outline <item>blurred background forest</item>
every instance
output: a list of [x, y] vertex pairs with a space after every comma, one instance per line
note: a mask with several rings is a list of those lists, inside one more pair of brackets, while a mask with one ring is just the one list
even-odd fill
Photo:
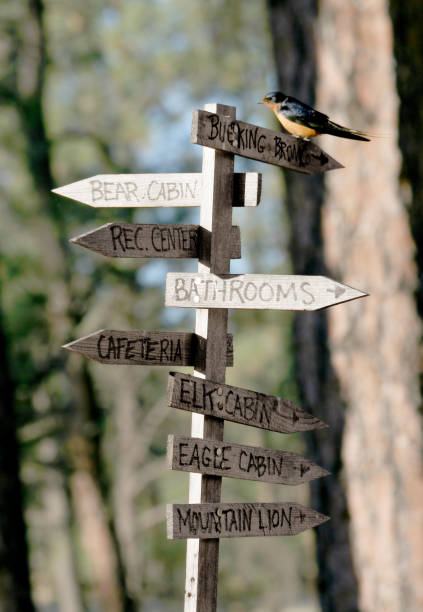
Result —
[[263, 172], [263, 195], [258, 209], [234, 209], [234, 223], [241, 226], [243, 259], [232, 263], [232, 272], [325, 274], [370, 293], [370, 297], [315, 314], [236, 310], [229, 320], [235, 348], [234, 367], [228, 371], [228, 383], [292, 399], [330, 424], [330, 429], [302, 436], [284, 436], [231, 424], [225, 425], [226, 440], [301, 452], [333, 474], [309, 487], [283, 487], [227, 479], [223, 487], [223, 501], [300, 501], [333, 517], [325, 526], [293, 538], [237, 539], [221, 542], [219, 605], [224, 612], [318, 611], [418, 612], [423, 609], [422, 443], [420, 406], [422, 286], [423, 164], [420, 139], [423, 135], [423, 6], [419, 0], [320, 0], [212, 0], [203, 3], [192, 0], [72, 0], [1, 0], [0, 15], [0, 609], [6, 612], [120, 612], [181, 610], [184, 595], [185, 543], [165, 539], [165, 503], [187, 501], [188, 476], [166, 470], [166, 440], [169, 433], [188, 434], [191, 416], [166, 407], [167, 368], [100, 365], [60, 349], [62, 344], [100, 329], [193, 330], [193, 313], [164, 307], [164, 283], [167, 270], [195, 271], [196, 261], [107, 259], [69, 243], [68, 239], [110, 221], [198, 223], [198, 209], [94, 209], [53, 195], [50, 189], [100, 173], [200, 172], [201, 148], [189, 143], [192, 110], [212, 101], [236, 106], [239, 119], [277, 129], [270, 111], [256, 104], [268, 90], [280, 89], [318, 107], [336, 121], [378, 135], [369, 145], [323, 137], [317, 143], [346, 167], [327, 176], [305, 177], [237, 157], [235, 170]]

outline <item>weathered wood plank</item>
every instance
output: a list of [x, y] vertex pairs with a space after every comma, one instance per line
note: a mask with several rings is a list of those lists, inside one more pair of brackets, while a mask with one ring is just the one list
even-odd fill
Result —
[[360, 291], [322, 276], [278, 275], [248, 274], [243, 275], [225, 274], [183, 273], [168, 273], [166, 279], [166, 306], [173, 306], [197, 308], [300, 310], [317, 310], [336, 304], [364, 297], [366, 293]]
[[226, 420], [271, 431], [283, 433], [292, 433], [327, 428], [326, 424], [289, 400], [209, 380], [177, 372], [170, 372], [168, 379], [168, 403], [171, 407], [206, 415], [217, 416]]
[[233, 173], [233, 194], [232, 207], [254, 207], [260, 204], [262, 187], [262, 173], [248, 172], [246, 173]]
[[[159, 224], [108, 223], [91, 231], [73, 238], [69, 241], [108, 257], [129, 258], [206, 258], [210, 248], [210, 238], [199, 225]], [[240, 259], [241, 253], [240, 230], [238, 226], [232, 226], [230, 241], [231, 259]]]
[[167, 509], [167, 539], [252, 537], [259, 536], [282, 536], [295, 535], [329, 520], [327, 516], [295, 502], [282, 502], [278, 503], [214, 503], [192, 504], [168, 504]]
[[[200, 223], [205, 234], [210, 236], [210, 248], [206, 257], [200, 258], [198, 272], [225, 273], [230, 272], [230, 235], [232, 223], [232, 198], [234, 178], [234, 155], [205, 147], [203, 151], [202, 178], [202, 200], [200, 212]], [[184, 612], [215, 612], [217, 605], [218, 565], [219, 559], [219, 539], [197, 540], [189, 539], [187, 545], [185, 596]], [[228, 326], [228, 310], [213, 310], [196, 310], [195, 330], [198, 335], [207, 339], [207, 349], [204, 369], [193, 371], [201, 377], [224, 382], [227, 363], [224, 349]], [[190, 503], [209, 502], [219, 502], [221, 493], [221, 477], [196, 474], [190, 474], [189, 499]], [[192, 414], [191, 434], [196, 437], [223, 440], [224, 421], [213, 416]], [[235, 108], [222, 105], [206, 105], [206, 109], [235, 119]]]
[[[93, 207], [180, 207], [201, 206], [203, 194], [203, 176], [199, 173], [173, 173], [171, 174], [117, 174], [97, 175], [51, 190], [55, 193]], [[258, 173], [250, 172], [248, 173], [235, 173], [233, 178], [232, 207], [256, 207], [260, 203], [262, 175]]]
[[228, 152], [259, 161], [287, 168], [309, 174], [319, 173], [343, 167], [340, 163], [333, 159], [314, 143], [285, 134], [223, 116], [217, 113], [213, 113], [202, 110], [194, 110], [193, 114], [191, 136], [191, 142], [197, 144]]
[[314, 479], [329, 475], [329, 472], [295, 452], [276, 450], [237, 444], [233, 443], [173, 435], [169, 435], [167, 446], [168, 467], [173, 470], [198, 473], [279, 484], [296, 485], [308, 482]]
[[[88, 358], [105, 364], [122, 365], [133, 365], [192, 366], [204, 367], [206, 346], [206, 341], [195, 334], [187, 332], [157, 331], [130, 331], [100, 330], [91, 334], [64, 345], [65, 349], [76, 352]], [[228, 365], [233, 365], [233, 337], [228, 333], [226, 346]]]

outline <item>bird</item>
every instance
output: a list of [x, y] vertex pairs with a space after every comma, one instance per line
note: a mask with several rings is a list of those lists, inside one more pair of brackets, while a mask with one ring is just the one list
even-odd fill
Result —
[[345, 127], [331, 121], [328, 116], [316, 110], [302, 101], [278, 91], [274, 91], [265, 95], [260, 103], [264, 104], [272, 110], [283, 127], [287, 132], [298, 138], [302, 138], [306, 140], [321, 134], [328, 134], [344, 138], [363, 141], [370, 141], [368, 135], [363, 132]]

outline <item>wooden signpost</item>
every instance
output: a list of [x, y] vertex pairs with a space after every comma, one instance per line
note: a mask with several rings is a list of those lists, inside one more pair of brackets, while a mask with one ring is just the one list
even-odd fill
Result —
[[[158, 331], [128, 331], [100, 330], [89, 335], [64, 345], [65, 350], [76, 352], [97, 362], [116, 365], [130, 365], [193, 366], [203, 367], [206, 346], [203, 338], [192, 333], [186, 332]], [[233, 365], [233, 337], [228, 333], [226, 345], [226, 358], [229, 365]]]
[[239, 275], [188, 274], [168, 273], [166, 284], [166, 306], [172, 306], [202, 308], [264, 309], [285, 310], [315, 310], [362, 297], [367, 294], [322, 276], [274, 275], [257, 275], [253, 274]]
[[283, 502], [279, 503], [227, 503], [181, 504], [167, 505], [167, 533], [169, 539], [178, 539], [199, 538], [204, 539], [219, 538], [268, 536], [281, 536], [294, 535], [327, 521], [328, 517], [311, 509], [294, 502]]
[[325, 428], [327, 425], [289, 400], [200, 378], [180, 373], [170, 372], [168, 382], [168, 405], [172, 407], [204, 415], [217, 417], [222, 419], [271, 431], [283, 433], [293, 433]]
[[191, 142], [197, 144], [267, 163], [309, 174], [319, 173], [344, 167], [323, 151], [314, 143], [255, 125], [242, 122], [218, 112], [214, 113], [203, 110], [196, 110], [193, 114], [191, 137]]
[[223, 476], [271, 483], [295, 485], [328, 475], [326, 470], [293, 452], [255, 447], [223, 441], [224, 420], [286, 434], [323, 428], [327, 425], [289, 400], [225, 384], [226, 367], [233, 364], [232, 336], [228, 332], [228, 309], [246, 308], [286, 310], [315, 310], [362, 297], [365, 293], [322, 276], [264, 275], [256, 274], [230, 275], [230, 260], [241, 257], [239, 227], [232, 227], [232, 206], [258, 206], [261, 192], [261, 175], [256, 173], [234, 173], [234, 154], [309, 174], [341, 168], [340, 164], [312, 143], [237, 120], [235, 107], [211, 104], [193, 113], [191, 142], [204, 146], [202, 174], [99, 175], [56, 189], [56, 193], [95, 207], [200, 206], [200, 225], [166, 225], [110, 223], [75, 238], [71, 241], [109, 257], [194, 257], [199, 259], [197, 274], [169, 273], [166, 280], [166, 305], [196, 308], [195, 332], [101, 330], [69, 343], [63, 347], [101, 363], [123, 365], [194, 366], [194, 375], [170, 372], [168, 382], [168, 405], [192, 413], [191, 437], [168, 436], [168, 462], [171, 469], [189, 472], [189, 504], [169, 504], [167, 511], [168, 539], [187, 538], [185, 612], [215, 612], [217, 603], [219, 538], [293, 535], [325, 522], [329, 517], [294, 502], [268, 503], [221, 503], [221, 480]]
[[169, 468], [175, 470], [259, 481], [279, 484], [298, 485], [329, 474], [327, 471], [294, 452], [282, 451], [254, 447], [232, 443], [226, 443], [209, 440], [170, 435], [168, 439], [167, 454]]
[[[52, 191], [57, 194], [77, 201], [93, 207], [180, 207], [201, 206], [203, 190], [203, 174], [187, 173], [179, 174], [135, 174], [113, 175], [98, 175], [69, 184]], [[235, 173], [233, 177], [232, 196], [232, 206], [239, 207], [254, 207], [260, 203], [262, 174], [254, 173]]]
[[[203, 259], [207, 257], [210, 246], [210, 234], [206, 233], [199, 225], [182, 225], [168, 224], [164, 225], [121, 223], [109, 223], [72, 239], [71, 242], [109, 257], [128, 258], [196, 258]], [[241, 255], [240, 231], [238, 226], [232, 226], [230, 239], [232, 259], [239, 259]]]

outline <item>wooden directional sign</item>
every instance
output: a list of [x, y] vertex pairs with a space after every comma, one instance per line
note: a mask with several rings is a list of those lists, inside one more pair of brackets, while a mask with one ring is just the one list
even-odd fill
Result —
[[[109, 257], [130, 258], [184, 258], [197, 257], [202, 259], [207, 257], [207, 251], [210, 251], [210, 233], [205, 230], [198, 225], [184, 225], [168, 224], [164, 225], [121, 223], [108, 223], [89, 232], [73, 238], [71, 242]], [[241, 257], [240, 231], [238, 226], [233, 226], [231, 232], [231, 259], [237, 259]]]
[[168, 467], [173, 470], [244, 479], [278, 484], [295, 485], [305, 483], [314, 479], [329, 475], [329, 472], [294, 452], [268, 449], [212, 440], [170, 435], [168, 438], [167, 451]]
[[227, 117], [202, 110], [194, 110], [193, 115], [191, 137], [192, 143], [201, 145], [271, 164], [292, 169], [303, 173], [312, 174], [319, 173], [343, 167], [343, 166], [311, 142], [241, 121], [234, 121]]
[[292, 433], [324, 428], [328, 426], [324, 423], [289, 400], [208, 380], [182, 373], [170, 372], [168, 379], [168, 404], [172, 407], [209, 416], [218, 417], [222, 419], [281, 433]]
[[[181, 173], [179, 174], [133, 174], [97, 175], [51, 190], [55, 193], [94, 207], [179, 207], [200, 206], [202, 199], [202, 174], [196, 173]], [[258, 205], [261, 195], [261, 174], [252, 173], [235, 173], [233, 183], [233, 206], [251, 207]]]
[[[205, 340], [193, 333], [164, 331], [128, 331], [100, 330], [89, 335], [64, 345], [65, 349], [76, 352], [93, 360], [106, 364], [131, 365], [194, 366], [201, 367], [204, 359], [205, 347]], [[233, 365], [233, 335], [227, 334], [227, 365]]]
[[233, 503], [171, 504], [167, 505], [167, 539], [176, 539], [197, 538], [201, 539], [216, 538], [267, 536], [280, 536], [295, 535], [329, 520], [329, 517], [295, 502], [282, 502], [278, 503]]
[[168, 273], [166, 280], [166, 306], [172, 306], [202, 308], [300, 310], [318, 310], [339, 303], [366, 296], [367, 294], [322, 276], [276, 275], [265, 275], [257, 274], [235, 275], [231, 274], [219, 275], [200, 273]]

